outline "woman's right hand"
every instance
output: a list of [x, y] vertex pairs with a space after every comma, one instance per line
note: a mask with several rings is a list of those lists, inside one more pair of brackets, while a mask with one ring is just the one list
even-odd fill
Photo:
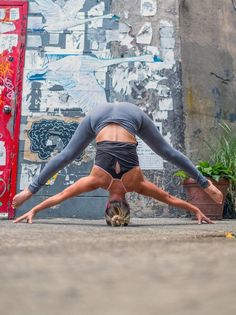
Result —
[[17, 218], [14, 221], [13, 219], [13, 223], [18, 223], [24, 220], [26, 220], [26, 223], [28, 223], [32, 224], [32, 221], [36, 213], [34, 210], [31, 210], [21, 216]]

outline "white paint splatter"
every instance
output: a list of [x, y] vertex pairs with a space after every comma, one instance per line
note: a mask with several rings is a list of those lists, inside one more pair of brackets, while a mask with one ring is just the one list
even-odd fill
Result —
[[[146, 55], [123, 58], [109, 59], [104, 60], [95, 58], [95, 57], [84, 55], [70, 55], [62, 58], [54, 53], [47, 52], [47, 56], [49, 61], [47, 68], [29, 72], [27, 76], [30, 80], [39, 80], [43, 78], [47, 80], [47, 84], [51, 85], [60, 84], [70, 96], [75, 99], [80, 108], [84, 108], [86, 112], [98, 105], [107, 101], [104, 89], [98, 82], [97, 77], [93, 74], [101, 71], [102, 72], [106, 72], [108, 66], [122, 63], [146, 61], [153, 62], [153, 55]], [[127, 73], [129, 80], [143, 80], [144, 78], [142, 67], [139, 68], [133, 72]], [[126, 89], [123, 93], [127, 93]], [[119, 86], [119, 89], [124, 88]]]
[[2, 34], [0, 38], [1, 40], [0, 49], [0, 53], [1, 53], [5, 50], [11, 51], [12, 47], [16, 47], [18, 43], [18, 35], [16, 34]]
[[157, 10], [157, 4], [156, 0], [141, 0], [141, 15], [144, 16], [154, 16], [156, 14]]
[[25, 70], [32, 70], [40, 68], [42, 68], [44, 63], [44, 59], [40, 57], [38, 51], [32, 50], [26, 50], [25, 57]]
[[143, 47], [146, 51], [148, 53], [152, 53], [154, 55], [160, 56], [160, 52], [158, 48], [156, 46], [152, 46], [148, 45]]
[[[88, 16], [102, 16], [104, 12], [105, 8], [105, 6], [104, 2], [100, 2], [100, 3], [91, 8], [88, 12]], [[97, 28], [101, 28], [103, 25], [103, 20], [101, 19], [96, 19], [98, 20], [91, 21], [90, 25], [89, 23], [89, 28], [93, 28], [95, 29]]]
[[28, 16], [28, 29], [41, 29], [43, 28], [43, 24], [42, 17], [40, 16]]
[[159, 71], [165, 69], [172, 69], [175, 64], [175, 60], [174, 49], [175, 45], [174, 32], [174, 28], [172, 22], [164, 20], [160, 20], [160, 44], [161, 42], [160, 50], [160, 54], [164, 62], [160, 63], [158, 63], [150, 64], [150, 68], [154, 71]]
[[99, 49], [99, 45], [97, 41], [93, 41], [91, 47], [92, 50], [98, 50]]
[[162, 49], [173, 49], [175, 46], [174, 29], [172, 22], [164, 20], [161, 20], [160, 23], [160, 44]]
[[[137, 137], [138, 143], [137, 151], [139, 158], [140, 167], [143, 169], [152, 170], [150, 169], [161, 170], [163, 169], [163, 159], [151, 150], [149, 146], [147, 144]], [[156, 127], [158, 128], [161, 134], [162, 134], [162, 123], [160, 122], [155, 122]]]
[[88, 15], [91, 16], [102, 16], [105, 9], [105, 5], [104, 2], [101, 2], [99, 3], [93, 7], [88, 11]]
[[157, 81], [149, 80], [145, 87], [147, 90], [151, 89], [155, 89], [153, 90], [157, 89], [158, 82]]
[[138, 33], [136, 38], [136, 42], [140, 44], [150, 44], [152, 40], [152, 34], [153, 34], [152, 30], [152, 26], [150, 22], [146, 22], [141, 28]]
[[167, 120], [168, 118], [168, 111], [163, 111], [157, 110], [159, 111], [156, 111], [152, 113], [153, 117], [153, 120], [156, 121], [163, 120]]
[[160, 27], [173, 27], [173, 25], [172, 21], [162, 20], [160, 22]]
[[162, 97], [169, 97], [170, 95], [170, 88], [168, 86], [164, 85], [158, 85], [157, 88], [158, 95]]
[[10, 20], [13, 21], [19, 20], [20, 16], [19, 8], [11, 8], [10, 11]]
[[106, 30], [106, 42], [108, 43], [112, 41], [119, 41], [120, 39], [120, 34], [119, 30]]
[[20, 185], [20, 190], [27, 188], [32, 181], [34, 176], [35, 176], [39, 175], [41, 167], [41, 164], [25, 164], [23, 163], [19, 166], [21, 166], [21, 170]]
[[14, 31], [16, 28], [13, 22], [0, 22], [0, 34], [1, 34], [9, 32]]
[[0, 141], [0, 166], [5, 166], [6, 164], [6, 154], [5, 141]]
[[[83, 53], [84, 48], [85, 34], [85, 27], [83, 24], [76, 27], [76, 31], [74, 31], [70, 34], [66, 34], [66, 46], [67, 50], [76, 50], [76, 53]], [[47, 49], [46, 47], [45, 49]]]
[[29, 8], [29, 14], [40, 13], [41, 11], [41, 10], [37, 3], [33, 2], [29, 1], [31, 2], [28, 2]]
[[42, 40], [40, 35], [27, 35], [27, 46], [30, 47], [38, 47], [42, 46]]
[[172, 133], [168, 132], [167, 133], [164, 137], [164, 138], [171, 146], [171, 134]]
[[5, 18], [6, 14], [6, 9], [4, 8], [0, 8], [0, 19], [3, 20]]
[[49, 44], [54, 45], [58, 45], [59, 41], [59, 34], [57, 33], [50, 33], [49, 36]]
[[125, 19], [128, 19], [129, 17], [129, 12], [125, 10], [123, 13]]
[[159, 100], [159, 109], [162, 111], [166, 111], [173, 110], [173, 100], [172, 98], [169, 98], [165, 99]]
[[129, 49], [133, 47], [132, 41], [133, 43], [134, 38], [127, 33], [120, 33], [120, 35], [119, 40], [121, 45], [126, 46], [127, 46], [128, 50]]
[[[85, 0], [70, 0], [66, 2], [63, 8], [55, 2], [51, 0], [34, 0], [39, 5], [40, 9], [46, 20], [46, 25], [40, 25], [37, 27], [32, 27], [35, 29], [39, 29], [44, 27], [47, 31], [61, 31], [72, 28], [78, 25], [106, 18], [111, 18], [115, 15], [111, 14], [94, 16], [87, 18], [81, 18], [81, 14], [80, 10], [84, 7]], [[94, 10], [100, 14], [100, 10], [102, 3]], [[84, 16], [83, 12], [82, 16]]]

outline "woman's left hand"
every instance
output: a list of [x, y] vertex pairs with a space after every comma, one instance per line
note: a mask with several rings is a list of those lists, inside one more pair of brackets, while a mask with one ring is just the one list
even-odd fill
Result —
[[34, 217], [36, 213], [34, 212], [36, 211], [31, 210], [29, 211], [23, 215], [19, 217], [15, 220], [13, 220], [14, 223], [18, 223], [24, 220], [26, 220], [26, 223], [28, 223], [32, 224], [33, 217]]
[[201, 224], [205, 222], [209, 224], [213, 224], [215, 223], [206, 216], [199, 210], [196, 214], [196, 217], [198, 221], [198, 224]]

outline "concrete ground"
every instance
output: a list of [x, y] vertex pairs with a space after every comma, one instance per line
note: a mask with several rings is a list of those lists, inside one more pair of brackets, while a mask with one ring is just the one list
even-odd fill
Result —
[[236, 221], [219, 221], [214, 225], [198, 225], [190, 219], [162, 219], [132, 219], [132, 226], [119, 228], [106, 227], [103, 220], [95, 221], [87, 221], [75, 219], [63, 219], [35, 220], [33, 224], [14, 224], [8, 221], [0, 221], [0, 315], [6, 315], [96, 315], [170, 315], [209, 315], [236, 314], [236, 239], [225, 238], [225, 232], [236, 232]]

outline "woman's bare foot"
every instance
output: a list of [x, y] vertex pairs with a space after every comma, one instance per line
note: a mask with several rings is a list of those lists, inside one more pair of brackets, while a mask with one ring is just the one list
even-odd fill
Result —
[[26, 189], [24, 190], [18, 194], [14, 196], [12, 204], [13, 208], [18, 208], [20, 206], [33, 195], [32, 194], [28, 189]]
[[211, 184], [206, 188], [203, 190], [217, 203], [221, 204], [223, 201], [223, 196], [222, 192], [215, 187], [210, 180], [207, 181]]

